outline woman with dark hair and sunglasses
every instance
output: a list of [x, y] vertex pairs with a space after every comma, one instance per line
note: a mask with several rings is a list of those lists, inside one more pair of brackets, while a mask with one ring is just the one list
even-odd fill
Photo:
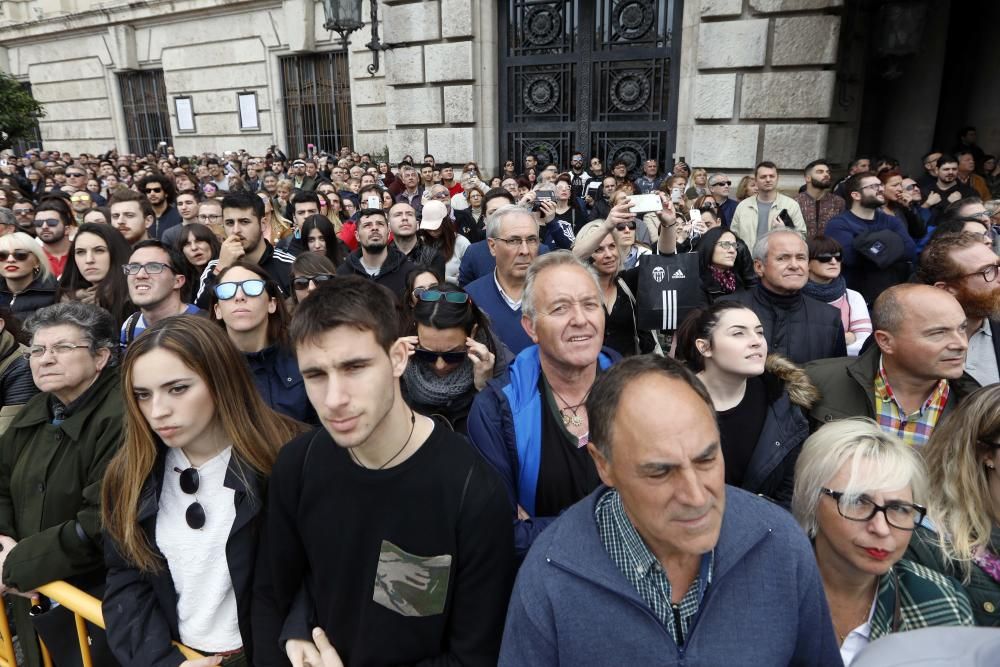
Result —
[[290, 319], [279, 287], [259, 265], [240, 261], [219, 272], [212, 294], [211, 316], [223, 328], [249, 364], [253, 380], [263, 400], [276, 411], [305, 423], [319, 425], [317, 415], [308, 398], [294, 352], [288, 344], [288, 328]]
[[318, 286], [335, 277], [336, 269], [331, 261], [324, 255], [312, 252], [306, 252], [298, 256], [292, 265], [292, 292], [290, 300], [290, 308], [297, 306], [299, 302], [318, 288]]
[[838, 308], [840, 312], [849, 356], [857, 356], [873, 329], [868, 307], [862, 295], [855, 291], [847, 288], [845, 280], [841, 274], [842, 266], [842, 248], [839, 242], [834, 239], [820, 235], [807, 241], [809, 256], [808, 268], [809, 279], [802, 292], [806, 295]]
[[418, 413], [444, 418], [455, 432], [465, 433], [468, 414], [475, 395], [486, 386], [487, 381], [505, 373], [513, 355], [491, 330], [488, 317], [472, 302], [467, 293], [452, 285], [442, 285], [432, 289], [421, 289], [417, 294], [417, 303], [413, 310], [413, 325], [408, 336], [404, 338], [410, 352], [410, 360], [401, 379], [403, 395], [409, 405]]
[[339, 267], [350, 250], [337, 235], [334, 226], [326, 216], [317, 213], [306, 218], [301, 227], [301, 242], [307, 251], [323, 255], [333, 263], [335, 267]]
[[79, 227], [70, 247], [69, 254], [70, 258], [60, 279], [56, 297], [57, 302], [78, 301], [99, 306], [109, 311], [119, 326], [137, 309], [129, 299], [127, 281], [122, 266], [128, 262], [131, 250], [124, 236], [115, 228], [105, 224], [85, 223]]
[[[116, 659], [125, 667], [167, 666], [251, 665], [250, 607], [257, 541], [265, 502], [266, 481], [281, 445], [302, 430], [302, 426], [270, 409], [254, 391], [252, 380], [234, 345], [204, 318], [183, 315], [158, 322], [130, 345], [122, 367], [126, 437], [108, 466], [101, 491], [106, 560], [109, 569], [103, 607], [109, 641]], [[212, 657], [185, 661], [174, 640]]]

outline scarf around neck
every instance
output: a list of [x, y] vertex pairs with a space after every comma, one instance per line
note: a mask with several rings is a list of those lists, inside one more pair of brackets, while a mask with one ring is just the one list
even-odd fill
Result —
[[403, 377], [407, 392], [413, 403], [423, 406], [453, 410], [463, 409], [470, 404], [476, 393], [474, 385], [473, 363], [467, 358], [447, 376], [439, 377], [430, 366], [411, 359], [404, 372]]
[[844, 296], [846, 292], [846, 282], [843, 276], [839, 276], [829, 283], [825, 284], [816, 283], [811, 280], [803, 287], [802, 293], [825, 303], [830, 303]]

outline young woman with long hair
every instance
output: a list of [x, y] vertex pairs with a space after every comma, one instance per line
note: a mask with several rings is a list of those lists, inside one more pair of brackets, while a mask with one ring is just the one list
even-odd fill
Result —
[[57, 302], [76, 301], [97, 305], [107, 310], [120, 326], [136, 309], [129, 299], [126, 277], [121, 268], [128, 261], [131, 251], [128, 243], [120, 232], [111, 226], [98, 223], [85, 223], [79, 227], [69, 250], [69, 260], [60, 279], [56, 297]]
[[321, 214], [316, 214], [306, 218], [301, 227], [301, 242], [307, 251], [320, 254], [326, 257], [338, 268], [350, 252], [348, 248], [338, 236], [334, 226], [327, 217]]
[[205, 654], [226, 656], [226, 665], [251, 665], [250, 606], [257, 540], [265, 501], [266, 481], [281, 445], [302, 430], [295, 422], [272, 411], [255, 392], [250, 374], [237, 349], [211, 322], [197, 316], [178, 316], [158, 322], [130, 345], [121, 369], [125, 415], [125, 436], [122, 446], [108, 466], [102, 488], [102, 510], [108, 578], [102, 606], [110, 644], [117, 660], [126, 667], [189, 664], [170, 643], [176, 640]]
[[213, 259], [217, 259], [221, 250], [221, 242], [211, 228], [201, 223], [190, 223], [184, 227], [182, 234], [178, 238], [175, 248], [184, 254], [195, 275], [200, 276], [209, 262]]

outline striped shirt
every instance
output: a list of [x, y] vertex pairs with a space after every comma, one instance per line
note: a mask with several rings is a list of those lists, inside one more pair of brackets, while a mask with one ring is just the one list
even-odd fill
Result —
[[881, 358], [878, 373], [874, 380], [875, 411], [879, 425], [883, 431], [896, 435], [911, 446], [921, 447], [927, 442], [947, 403], [950, 391], [949, 382], [944, 379], [939, 380], [935, 387], [917, 412], [906, 414], [896, 398], [888, 381]]
[[678, 646], [683, 646], [693, 620], [698, 611], [706, 589], [710, 585], [714, 561], [714, 551], [704, 555], [699, 576], [693, 582], [679, 604], [671, 604], [671, 586], [663, 567], [646, 545], [625, 513], [620, 494], [614, 489], [608, 489], [596, 503], [595, 517], [602, 542], [613, 562], [637, 591], [656, 617], [667, 630]]

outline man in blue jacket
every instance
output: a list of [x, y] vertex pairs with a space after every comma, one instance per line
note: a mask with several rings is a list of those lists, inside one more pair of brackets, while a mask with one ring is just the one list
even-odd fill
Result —
[[589, 449], [604, 485], [561, 515], [535, 542], [519, 573], [508, 611], [499, 665], [753, 665], [842, 666], [822, 585], [809, 541], [788, 513], [766, 501], [724, 484], [724, 465], [712, 401], [704, 387], [689, 370], [671, 359], [646, 355], [625, 360], [598, 378], [587, 401], [591, 433]]
[[509, 377], [491, 381], [475, 398], [468, 419], [468, 433], [473, 444], [501, 475], [507, 489], [514, 526], [515, 552], [522, 558], [537, 535], [565, 509], [591, 492], [601, 481], [586, 449], [589, 427], [585, 402], [597, 375], [621, 357], [615, 352], [602, 346], [604, 339], [603, 292], [592, 269], [567, 251], [556, 251], [537, 258], [527, 271], [522, 301], [524, 330], [534, 344], [521, 351], [509, 368]]

